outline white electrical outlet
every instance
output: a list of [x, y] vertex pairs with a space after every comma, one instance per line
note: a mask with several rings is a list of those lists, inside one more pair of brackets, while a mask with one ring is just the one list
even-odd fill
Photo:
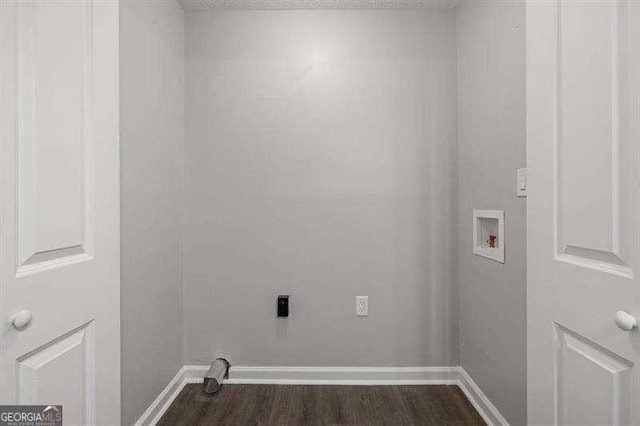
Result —
[[368, 316], [368, 296], [356, 296], [356, 316]]

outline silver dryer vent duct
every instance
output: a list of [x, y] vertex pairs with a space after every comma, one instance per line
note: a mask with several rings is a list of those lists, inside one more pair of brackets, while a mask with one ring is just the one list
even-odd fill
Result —
[[211, 366], [208, 371], [204, 378], [203, 388], [204, 392], [208, 394], [212, 394], [218, 392], [222, 386], [223, 380], [228, 377], [228, 372], [230, 364], [226, 359], [221, 358], [217, 358], [212, 362]]

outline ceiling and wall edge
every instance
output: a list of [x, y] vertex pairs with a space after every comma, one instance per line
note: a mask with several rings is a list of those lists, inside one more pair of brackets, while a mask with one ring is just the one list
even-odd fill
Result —
[[465, 0], [178, 0], [184, 9], [197, 11], [212, 10], [325, 10], [336, 9], [340, 10], [349, 9], [381, 9], [385, 10], [394, 9], [448, 9], [457, 7]]

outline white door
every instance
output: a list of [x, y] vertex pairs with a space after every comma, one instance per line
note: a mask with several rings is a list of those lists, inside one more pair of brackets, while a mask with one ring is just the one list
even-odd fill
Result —
[[640, 334], [637, 329], [625, 330], [614, 323], [616, 312], [621, 310], [640, 319], [640, 60], [640, 2], [636, 0], [527, 0], [527, 73], [528, 147], [530, 180], [528, 210], [528, 419], [530, 424], [617, 425], [640, 425]]
[[[92, 0], [1, 0], [0, 5], [0, 303], [2, 330], [0, 353], [0, 404], [63, 404], [64, 424], [118, 424], [120, 420], [119, 268], [118, 105], [118, 1]], [[21, 330], [10, 324], [8, 319], [19, 310], [27, 310], [33, 315], [30, 323]]]

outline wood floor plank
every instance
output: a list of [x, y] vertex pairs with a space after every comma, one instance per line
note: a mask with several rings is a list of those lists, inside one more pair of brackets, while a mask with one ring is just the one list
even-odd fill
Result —
[[169, 426], [215, 425], [393, 425], [486, 425], [458, 386], [324, 386], [290, 385], [226, 385], [214, 396], [202, 393], [202, 384], [188, 384], [177, 397], [158, 424]]

